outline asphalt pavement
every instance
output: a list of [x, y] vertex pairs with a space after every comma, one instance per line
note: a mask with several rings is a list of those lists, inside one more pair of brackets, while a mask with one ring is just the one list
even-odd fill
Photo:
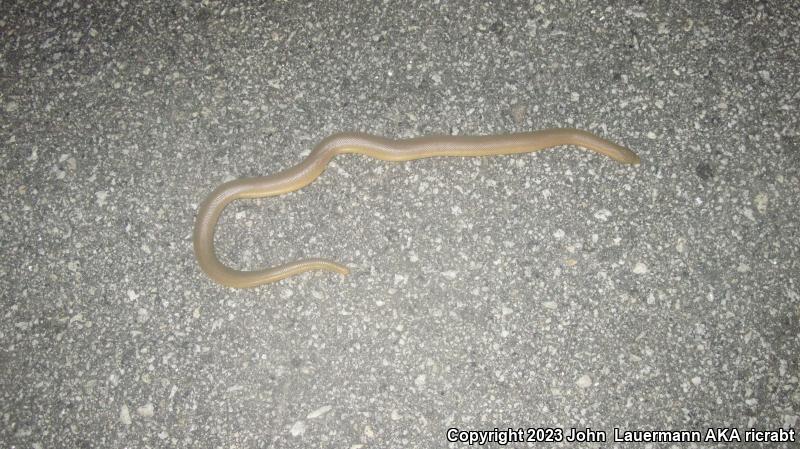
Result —
[[[0, 305], [0, 446], [10, 448], [219, 447], [422, 448], [471, 446], [451, 439], [496, 435], [511, 427], [533, 438], [561, 439], [550, 443], [512, 443], [504, 447], [618, 447], [613, 431], [706, 431], [709, 427], [769, 430], [800, 428], [800, 82], [800, 15], [795, 1], [424, 2], [60, 2], [3, 1], [0, 7]], [[226, 209], [217, 232], [217, 252], [232, 267], [253, 269], [306, 257], [326, 257], [348, 264], [351, 276], [316, 271], [246, 291], [220, 287], [198, 269], [190, 238], [198, 203], [225, 180], [276, 173], [301, 161], [319, 140], [339, 131], [362, 131], [393, 138], [429, 135], [489, 135], [552, 128], [582, 128], [629, 147], [642, 157], [640, 166], [626, 166], [594, 153], [567, 146], [532, 154], [478, 158], [435, 158], [398, 164], [343, 154], [310, 187], [275, 198], [237, 201]], [[607, 442], [567, 443], [572, 428], [603, 431]], [[626, 447], [708, 448], [708, 442], [678, 443], [634, 443]], [[795, 442], [774, 442], [761, 447], [797, 447]]]

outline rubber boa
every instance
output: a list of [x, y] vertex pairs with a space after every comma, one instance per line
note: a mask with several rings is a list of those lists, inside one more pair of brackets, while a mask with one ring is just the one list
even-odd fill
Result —
[[433, 136], [394, 140], [363, 133], [342, 133], [331, 135], [320, 142], [301, 163], [280, 172], [267, 176], [239, 179], [224, 183], [214, 190], [200, 205], [197, 213], [193, 235], [193, 246], [198, 263], [211, 279], [223, 285], [238, 288], [254, 287], [261, 284], [273, 282], [311, 270], [325, 270], [347, 275], [350, 271], [345, 265], [329, 260], [316, 258], [297, 261], [254, 271], [239, 271], [223, 265], [216, 256], [213, 244], [216, 224], [224, 208], [234, 200], [259, 198], [279, 195], [297, 190], [309, 184], [321, 175], [333, 157], [340, 154], [360, 154], [387, 161], [405, 161], [431, 157], [452, 156], [468, 157], [527, 153], [563, 145], [573, 145], [599, 153], [625, 164], [639, 164], [639, 157], [629, 149], [582, 130], [565, 128], [555, 128], [537, 131], [504, 135], [478, 136]]

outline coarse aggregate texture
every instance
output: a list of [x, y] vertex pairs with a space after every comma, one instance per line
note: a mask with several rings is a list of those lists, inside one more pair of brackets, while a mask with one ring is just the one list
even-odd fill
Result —
[[[179, 2], [1, 1], [0, 6], [0, 249], [0, 447], [168, 447], [467, 447], [444, 439], [447, 428], [546, 427], [610, 429], [704, 429], [711, 426], [769, 429], [800, 426], [800, 152], [798, 135], [800, 16], [793, 1], [533, 2]], [[190, 238], [197, 204], [224, 180], [273, 173], [299, 162], [320, 139], [338, 131], [363, 131], [395, 138], [434, 134], [492, 134], [550, 128], [584, 128], [636, 150], [644, 162], [635, 168], [571, 147], [528, 155], [390, 163], [341, 155], [318, 181], [300, 191], [275, 198], [236, 202], [227, 209], [218, 229], [217, 248], [225, 262], [245, 269], [316, 255], [348, 263], [353, 274], [310, 273], [247, 291], [219, 287], [198, 270]]]

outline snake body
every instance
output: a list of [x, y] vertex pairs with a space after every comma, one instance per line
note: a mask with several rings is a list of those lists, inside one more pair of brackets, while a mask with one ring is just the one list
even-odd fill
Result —
[[481, 136], [433, 136], [394, 140], [363, 133], [341, 133], [330, 136], [321, 141], [302, 162], [284, 171], [267, 176], [235, 180], [222, 184], [203, 201], [198, 210], [193, 236], [194, 251], [200, 266], [214, 281], [230, 287], [245, 288], [277, 281], [309, 270], [326, 270], [346, 275], [350, 272], [346, 266], [329, 260], [314, 258], [289, 263], [254, 271], [242, 271], [231, 269], [220, 262], [215, 253], [213, 242], [216, 224], [224, 208], [234, 200], [274, 196], [297, 190], [309, 184], [321, 175], [333, 157], [339, 154], [361, 154], [386, 161], [403, 161], [442, 156], [457, 156], [468, 157], [511, 154], [533, 152], [561, 145], [573, 145], [601, 153], [623, 164], [639, 164], [639, 157], [629, 149], [582, 130], [560, 128], [505, 135]]

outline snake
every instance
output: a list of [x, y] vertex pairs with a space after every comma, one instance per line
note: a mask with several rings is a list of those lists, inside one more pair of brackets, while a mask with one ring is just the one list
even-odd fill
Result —
[[198, 207], [193, 234], [193, 244], [195, 255], [201, 269], [215, 282], [232, 288], [248, 288], [277, 281], [313, 270], [324, 270], [346, 275], [350, 273], [348, 267], [335, 261], [319, 258], [311, 258], [251, 271], [236, 270], [225, 265], [218, 259], [214, 247], [215, 228], [224, 208], [233, 201], [275, 196], [298, 190], [308, 185], [321, 175], [334, 157], [341, 154], [359, 154], [386, 161], [405, 161], [436, 157], [472, 157], [528, 153], [565, 145], [571, 145], [596, 152], [624, 164], [639, 164], [640, 158], [632, 150], [582, 130], [569, 128], [552, 128], [543, 130], [500, 135], [439, 135], [399, 139], [392, 139], [359, 132], [349, 132], [333, 134], [319, 142], [303, 161], [287, 169], [267, 176], [238, 179], [223, 183], [209, 194]]

